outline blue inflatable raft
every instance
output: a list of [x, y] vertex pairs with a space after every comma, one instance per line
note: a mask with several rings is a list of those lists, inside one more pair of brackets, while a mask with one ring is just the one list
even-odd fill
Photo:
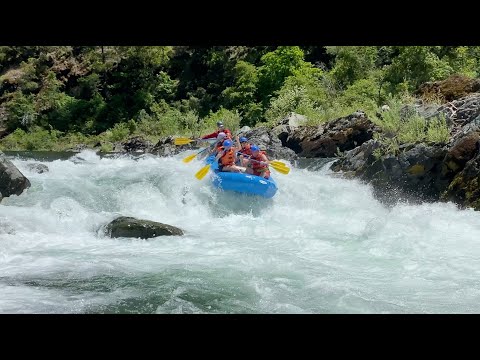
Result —
[[267, 198], [273, 197], [277, 191], [277, 186], [271, 175], [268, 180], [258, 176], [243, 173], [221, 172], [218, 169], [218, 164], [215, 160], [215, 156], [211, 155], [205, 159], [207, 164], [211, 164], [211, 170], [215, 173], [212, 177], [212, 182], [215, 187], [225, 190], [228, 190], [253, 195], [258, 195]]

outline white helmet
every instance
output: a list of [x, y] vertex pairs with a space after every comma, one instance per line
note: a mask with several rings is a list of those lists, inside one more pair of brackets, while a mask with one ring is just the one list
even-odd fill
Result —
[[220, 132], [217, 136], [217, 141], [223, 140], [226, 136], [227, 135], [223, 132]]

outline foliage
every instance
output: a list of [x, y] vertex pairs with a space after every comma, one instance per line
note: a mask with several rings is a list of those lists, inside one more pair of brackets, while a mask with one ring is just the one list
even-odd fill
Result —
[[357, 80], [367, 77], [369, 73], [375, 68], [375, 62], [377, 58], [377, 48], [373, 46], [326, 46], [327, 53], [335, 55], [335, 65], [331, 71], [333, 77], [341, 88], [344, 88], [352, 84]]
[[[170, 135], [196, 136], [215, 130], [215, 121], [222, 119], [233, 130], [245, 125], [273, 124], [292, 111], [306, 116], [309, 124], [319, 124], [361, 109], [372, 119], [383, 104], [393, 101], [406, 104], [422, 83], [441, 80], [456, 74], [473, 78], [480, 76], [480, 46], [220, 46], [202, 47], [174, 46], [0, 46], [0, 126], [9, 135], [2, 140], [2, 146], [45, 148], [54, 143], [53, 149], [67, 147], [77, 141], [92, 146], [99, 142], [106, 148], [116, 141], [132, 135], [155, 137]], [[441, 118], [426, 120], [414, 117], [402, 120], [395, 111], [383, 114], [378, 122], [389, 133], [396, 134], [396, 141], [444, 141], [449, 133]], [[428, 101], [445, 102], [430, 93]], [[28, 141], [19, 139], [20, 129]], [[383, 134], [383, 140], [394, 139]], [[391, 149], [396, 148], [392, 140]]]

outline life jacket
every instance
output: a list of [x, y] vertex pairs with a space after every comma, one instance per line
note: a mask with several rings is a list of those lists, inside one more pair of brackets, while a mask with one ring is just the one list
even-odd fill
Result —
[[250, 158], [251, 160], [255, 160], [256, 161], [252, 161], [251, 164], [252, 170], [256, 173], [260, 172], [265, 169], [269, 170], [268, 169], [268, 165], [263, 165], [257, 161], [263, 161], [263, 156], [262, 152], [259, 152], [258, 156], [256, 158], [253, 154]]
[[220, 156], [219, 163], [223, 166], [229, 166], [234, 165], [235, 159], [234, 155], [235, 151], [231, 147], [230, 149], [225, 151], [224, 146], [221, 146], [220, 151], [224, 151], [226, 152], [225, 153], [221, 158]]

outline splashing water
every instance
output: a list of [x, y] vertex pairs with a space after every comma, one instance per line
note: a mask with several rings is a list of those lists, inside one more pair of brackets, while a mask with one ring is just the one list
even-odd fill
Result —
[[[273, 172], [279, 190], [273, 199], [267, 199], [220, 191], [210, 185], [208, 176], [199, 182], [193, 174], [204, 165], [195, 160], [187, 164], [180, 161], [188, 152], [167, 159], [150, 155], [103, 157], [87, 150], [68, 158], [41, 160], [50, 170], [39, 175], [27, 166], [38, 161], [31, 157], [9, 156], [11, 160], [31, 182], [32, 186], [21, 195], [5, 198], [0, 205], [0, 313], [480, 313], [480, 213], [469, 210], [459, 210], [452, 204], [398, 205], [389, 209], [376, 201], [371, 188], [356, 180], [345, 180], [331, 174], [327, 166], [302, 169], [293, 168], [288, 176]], [[182, 228], [186, 235], [148, 239], [110, 239], [103, 234], [102, 227], [120, 215], [162, 222]]]

